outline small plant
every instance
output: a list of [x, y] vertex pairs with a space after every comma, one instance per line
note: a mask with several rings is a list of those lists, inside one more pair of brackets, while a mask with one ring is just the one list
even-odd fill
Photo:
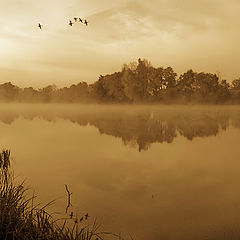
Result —
[[11, 170], [10, 151], [8, 150], [3, 150], [0, 154], [0, 239], [9, 240], [22, 239], [56, 240], [93, 240], [104, 239], [104, 236], [109, 235], [120, 240], [120, 236], [105, 232], [98, 232], [100, 226], [94, 220], [94, 223], [89, 225], [84, 224], [88, 217], [88, 213], [84, 217], [76, 218], [72, 212], [68, 218], [54, 220], [53, 216], [46, 211], [47, 206], [51, 205], [54, 201], [53, 201], [42, 207], [36, 206], [33, 204], [35, 196], [28, 198], [27, 195], [27, 190], [24, 185], [24, 182], [18, 183], [15, 181], [13, 173]]

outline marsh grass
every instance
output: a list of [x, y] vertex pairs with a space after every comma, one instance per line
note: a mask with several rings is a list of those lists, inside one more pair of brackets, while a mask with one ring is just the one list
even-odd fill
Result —
[[86, 223], [87, 220], [83, 218], [79, 218], [71, 216], [66, 218], [55, 219], [52, 215], [47, 212], [46, 208], [50, 205], [54, 203], [53, 201], [42, 207], [34, 204], [35, 195], [29, 198], [27, 194], [28, 190], [25, 186], [24, 182], [19, 183], [14, 179], [14, 175], [11, 167], [10, 150], [3, 150], [0, 154], [0, 240], [25, 239], [40, 239], [49, 240], [54, 239], [63, 240], [97, 240], [103, 239], [107, 236], [111, 236], [113, 238], [121, 239], [121, 237], [107, 232], [100, 232], [99, 230], [100, 226], [96, 223], [96, 219], [91, 225]]

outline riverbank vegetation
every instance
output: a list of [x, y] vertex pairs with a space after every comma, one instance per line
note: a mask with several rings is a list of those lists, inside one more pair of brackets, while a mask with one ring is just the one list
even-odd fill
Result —
[[[27, 190], [24, 183], [19, 183], [15, 181], [11, 168], [10, 151], [5, 150], [0, 153], [0, 239], [8, 240], [12, 240], [16, 239], [20, 240], [24, 239], [33, 240], [39, 239], [44, 240], [94, 240], [103, 239], [104, 236], [109, 235], [108, 233], [99, 232], [99, 226], [95, 221], [91, 224], [87, 222], [86, 216], [77, 218], [72, 212], [69, 217], [59, 219], [55, 219], [46, 209], [50, 203], [42, 207], [38, 205], [34, 205], [34, 196], [29, 198], [28, 197]], [[110, 234], [115, 239], [120, 239], [118, 235]]]

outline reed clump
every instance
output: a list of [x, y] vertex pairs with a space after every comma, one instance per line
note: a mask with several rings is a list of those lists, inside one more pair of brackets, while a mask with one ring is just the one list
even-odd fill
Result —
[[[91, 224], [87, 225], [75, 218], [74, 220], [71, 215], [71, 217], [63, 219], [56, 219], [46, 211], [47, 204], [44, 207], [34, 206], [34, 196], [29, 198], [27, 194], [28, 189], [25, 187], [24, 182], [18, 183], [14, 178], [13, 172], [11, 169], [10, 150], [3, 150], [0, 154], [0, 239], [8, 240], [17, 239], [35, 239], [50, 240], [54, 239], [61, 240], [92, 240], [103, 239], [103, 235], [110, 233], [98, 232], [99, 227], [95, 221]], [[68, 221], [72, 221], [72, 224], [69, 224]]]

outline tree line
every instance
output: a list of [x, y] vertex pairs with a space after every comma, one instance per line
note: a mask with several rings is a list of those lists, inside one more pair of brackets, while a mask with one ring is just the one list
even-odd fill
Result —
[[138, 61], [128, 64], [124, 64], [121, 71], [105, 75], [100, 75], [99, 79], [92, 84], [82, 82], [74, 84], [69, 87], [58, 88], [54, 85], [50, 85], [43, 88], [35, 89], [31, 87], [24, 88], [20, 88], [9, 82], [0, 85], [0, 102], [46, 102], [93, 103], [160, 103], [169, 104], [178, 103], [226, 104], [233, 104], [240, 103], [240, 78], [233, 80], [230, 85], [226, 80], [220, 78], [217, 74], [201, 72], [200, 73], [189, 70], [179, 76], [171, 67], [164, 68], [162, 67], [154, 68], [148, 60], [139, 58]]

